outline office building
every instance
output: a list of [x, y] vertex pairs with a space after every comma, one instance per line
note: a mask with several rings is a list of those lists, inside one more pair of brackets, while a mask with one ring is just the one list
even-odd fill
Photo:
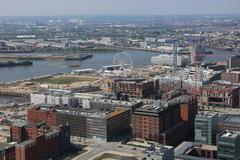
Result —
[[240, 158], [240, 132], [226, 131], [222, 133], [220, 133], [217, 137], [217, 148], [218, 150], [217, 155], [218, 159], [225, 160], [239, 160]]
[[[131, 117], [130, 115], [131, 111], [129, 108], [121, 107], [114, 107], [114, 108], [110, 105], [100, 105], [92, 107], [90, 105], [86, 105], [89, 107], [84, 108], [64, 106], [40, 105], [37, 106], [28, 110], [39, 110], [38, 114], [34, 114], [36, 112], [29, 112], [30, 117], [34, 115], [36, 120], [37, 119], [45, 114], [53, 114], [55, 117], [57, 126], [66, 125], [70, 125], [70, 134], [73, 136], [89, 138], [98, 140], [107, 141], [111, 140], [114, 136], [118, 134], [122, 131], [129, 130], [131, 122]], [[48, 121], [44, 121], [47, 123], [48, 125]]]
[[201, 89], [201, 96], [203, 108], [210, 110], [217, 110], [226, 109], [231, 108], [229, 109], [239, 108], [239, 101], [240, 87], [238, 86], [225, 83], [218, 82], [214, 82], [214, 83], [206, 85], [204, 85]]
[[239, 68], [240, 66], [240, 55], [234, 55], [230, 57], [227, 59], [227, 67], [228, 69]]
[[113, 136], [116, 135], [122, 132], [127, 131], [130, 129], [131, 120], [130, 119], [130, 110], [125, 108], [115, 108], [115, 110], [103, 113], [94, 113], [88, 116], [87, 119], [87, 137], [95, 140], [108, 141], [115, 137]]
[[217, 126], [218, 122], [218, 113], [207, 111], [203, 112], [202, 112], [196, 115], [195, 122], [195, 142], [199, 143], [212, 145], [216, 143]]

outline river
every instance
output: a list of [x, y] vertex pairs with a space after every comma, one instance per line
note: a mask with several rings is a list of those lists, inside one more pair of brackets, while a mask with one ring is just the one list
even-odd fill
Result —
[[[80, 68], [83, 69], [89, 68], [98, 69], [102, 66], [107, 65], [111, 65], [114, 57], [115, 53], [93, 53], [93, 57], [92, 58], [81, 61], [33, 61], [33, 66], [24, 66], [10, 67], [6, 67], [0, 68], [0, 82], [6, 82], [26, 79], [51, 74], [57, 73], [70, 72], [76, 68], [67, 67], [69, 66], [67, 65], [76, 64], [80, 64]], [[159, 53], [155, 52], [144, 51], [134, 50], [126, 50], [127, 53], [132, 57], [134, 65], [134, 67], [137, 67], [151, 64], [151, 57], [159, 55]], [[220, 50], [213, 50], [215, 54], [211, 55], [204, 59], [208, 62], [211, 62], [222, 61], [233, 54], [235, 54], [233, 52], [229, 52]]]
[[[98, 69], [102, 66], [107, 65], [112, 65], [115, 53], [93, 53], [93, 57], [82, 61], [33, 61], [33, 66], [24, 66], [10, 67], [6, 67], [0, 68], [0, 82], [6, 82], [20, 80], [27, 79], [40, 76], [57, 73], [70, 72], [77, 68], [72, 68], [67, 66], [73, 64], [80, 64], [80, 69], [84, 69], [89, 68]], [[154, 52], [150, 52], [131, 50], [127, 50], [127, 51], [132, 58], [135, 67], [141, 66], [148, 65], [151, 63], [151, 57], [159, 54]]]

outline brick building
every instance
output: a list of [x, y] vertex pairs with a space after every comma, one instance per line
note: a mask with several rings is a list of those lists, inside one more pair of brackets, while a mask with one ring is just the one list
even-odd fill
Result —
[[232, 83], [236, 83], [239, 84], [240, 82], [240, 71], [231, 71], [227, 72], [222, 72], [221, 75], [221, 80], [228, 81]]
[[105, 86], [104, 88], [105, 92], [110, 93], [123, 93], [128, 94], [131, 96], [144, 97], [148, 97], [152, 95], [156, 94], [159, 89], [159, 82], [158, 80], [154, 80], [136, 79], [109, 79], [105, 81]]
[[239, 101], [240, 87], [238, 86], [224, 83], [220, 83], [216, 82], [211, 84], [206, 85], [201, 88], [201, 97], [203, 108], [213, 110], [218, 109], [235, 108], [239, 108]]
[[23, 142], [16, 145], [16, 160], [41, 160], [49, 158], [56, 156], [60, 154], [60, 143], [59, 132], [55, 130], [53, 130], [41, 135], [37, 136], [35, 139], [31, 139]]
[[47, 122], [48, 125], [53, 126], [57, 126], [57, 124], [56, 113], [54, 109], [52, 110], [47, 109], [45, 110], [39, 108], [41, 107], [35, 107], [37, 108], [32, 108], [28, 109], [28, 113], [27, 116], [28, 122], [39, 123], [37, 122], [42, 122], [43, 120]]
[[43, 122], [38, 124], [30, 123], [16, 123], [12, 126], [10, 130], [11, 136], [11, 140], [13, 141], [17, 140], [18, 144], [16, 144], [14, 153], [16, 158], [14, 159], [19, 160], [41, 160], [51, 158], [56, 156], [67, 151], [68, 148], [70, 144], [70, 127], [68, 126], [61, 126], [57, 129], [53, 129], [46, 125], [47, 124]]
[[[100, 139], [104, 141], [108, 141], [121, 131], [125, 130], [130, 128], [131, 118], [130, 114], [131, 112], [131, 108], [119, 107], [114, 107], [105, 103], [103, 106], [100, 102], [100, 105], [96, 104], [93, 106], [88, 106], [91, 108], [86, 108], [58, 106], [44, 106], [46, 105], [31, 108], [28, 113], [28, 117], [32, 117], [34, 115], [34, 120], [41, 120], [38, 116], [43, 117], [50, 114], [55, 116], [57, 126], [62, 125], [70, 125], [70, 134], [73, 136], [97, 139]], [[44, 121], [48, 124], [48, 119]], [[31, 118], [28, 120], [32, 121], [33, 119]], [[36, 112], [32, 110], [38, 110]], [[40, 113], [38, 114], [35, 113]]]
[[40, 135], [45, 133], [46, 131], [50, 129], [50, 127], [46, 125], [47, 124], [43, 122], [39, 123], [28, 123], [16, 122], [10, 127], [10, 131], [11, 141], [16, 142], [22, 142], [29, 139], [33, 139]]
[[194, 123], [194, 119], [197, 112], [197, 106], [196, 99], [190, 96], [184, 95], [186, 96], [181, 96], [172, 100], [167, 103], [163, 103], [158, 106], [147, 105], [135, 110], [132, 117], [133, 137], [147, 140], [156, 141], [168, 145], [174, 145], [178, 143], [183, 140], [183, 139], [189, 131], [193, 130]]

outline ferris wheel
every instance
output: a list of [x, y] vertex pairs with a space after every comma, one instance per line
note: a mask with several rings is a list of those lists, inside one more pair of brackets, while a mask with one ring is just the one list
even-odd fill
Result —
[[117, 53], [114, 57], [113, 60], [113, 64], [115, 68], [115, 74], [116, 72], [118, 77], [119, 76], [121, 75], [127, 77], [131, 72], [132, 74], [133, 68], [133, 61], [130, 55], [125, 52], [119, 52], [121, 53]]

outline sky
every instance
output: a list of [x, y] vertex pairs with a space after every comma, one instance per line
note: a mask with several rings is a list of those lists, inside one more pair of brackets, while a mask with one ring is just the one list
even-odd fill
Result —
[[181, 15], [204, 14], [217, 14], [236, 13], [240, 13], [240, 0], [0, 0], [0, 16], [30, 16], [65, 15]]

